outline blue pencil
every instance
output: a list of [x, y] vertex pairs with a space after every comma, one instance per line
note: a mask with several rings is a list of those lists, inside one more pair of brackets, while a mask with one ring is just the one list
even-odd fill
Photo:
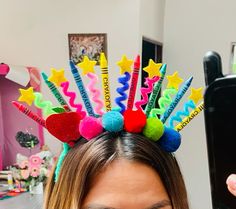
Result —
[[153, 91], [150, 96], [149, 100], [145, 108], [145, 112], [147, 117], [148, 117], [151, 111], [151, 110], [153, 107], [159, 92], [161, 88], [162, 83], [166, 73], [166, 69], [167, 65], [165, 64], [164, 63], [161, 67], [160, 71], [161, 75], [160, 79], [154, 86]]
[[89, 98], [87, 92], [85, 88], [81, 77], [77, 69], [77, 68], [73, 62], [73, 61], [70, 60], [70, 65], [71, 71], [75, 80], [77, 86], [79, 90], [84, 103], [86, 109], [89, 115], [92, 116], [96, 117], [96, 115], [95, 114]]
[[177, 93], [173, 101], [172, 102], [163, 114], [160, 119], [163, 122], [161, 123], [165, 123], [168, 118], [171, 114], [177, 105], [178, 103], [184, 95], [190, 86], [193, 79], [193, 77], [191, 77], [187, 80], [186, 80]]

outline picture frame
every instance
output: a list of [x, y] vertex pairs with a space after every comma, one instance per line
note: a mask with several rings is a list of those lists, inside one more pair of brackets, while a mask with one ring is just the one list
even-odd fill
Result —
[[231, 73], [236, 74], [236, 42], [231, 42], [231, 46], [230, 57], [230, 66], [229, 66]]
[[68, 34], [69, 50], [69, 54], [70, 60], [71, 60], [76, 64], [82, 62], [84, 56], [86, 55], [91, 60], [97, 61], [96, 65], [99, 65], [100, 63], [99, 61], [101, 52], [104, 52], [107, 58], [107, 34], [103, 33], [88, 33], [84, 34], [82, 33], [80, 34]]

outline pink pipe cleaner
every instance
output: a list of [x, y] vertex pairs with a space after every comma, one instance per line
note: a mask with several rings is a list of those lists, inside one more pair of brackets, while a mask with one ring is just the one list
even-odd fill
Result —
[[142, 99], [141, 100], [136, 102], [135, 105], [138, 111], [139, 110], [143, 110], [141, 106], [147, 104], [148, 100], [148, 94], [152, 92], [153, 91], [153, 87], [154, 83], [158, 81], [161, 78], [157, 76], [154, 76], [154, 77], [150, 79], [148, 76], [145, 81], [145, 85], [148, 87], [144, 88], [141, 88], [140, 90], [142, 97]]
[[75, 104], [74, 101], [75, 103], [76, 94], [74, 92], [70, 92], [68, 91], [69, 83], [68, 81], [61, 83], [62, 90], [65, 96], [69, 97], [69, 103], [71, 107], [76, 108], [76, 112], [80, 114], [83, 119], [86, 115], [86, 112], [82, 110], [82, 105], [80, 104]]
[[92, 96], [92, 101], [93, 101], [97, 104], [95, 108], [95, 112], [100, 115], [102, 115], [105, 113], [102, 110], [102, 109], [104, 106], [104, 104], [102, 100], [100, 99], [99, 98], [101, 94], [101, 93], [96, 87], [95, 89], [95, 85], [98, 81], [98, 76], [93, 73], [88, 73], [87, 75], [90, 80], [90, 82], [87, 86], [88, 90], [91, 92]]

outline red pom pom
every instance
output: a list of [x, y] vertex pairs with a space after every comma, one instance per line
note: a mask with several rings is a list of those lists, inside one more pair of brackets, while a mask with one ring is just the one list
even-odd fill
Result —
[[67, 143], [71, 146], [73, 146], [75, 143], [80, 137], [79, 126], [81, 118], [81, 117], [78, 113], [74, 112], [64, 112], [66, 113], [54, 114], [50, 115], [46, 120], [46, 126], [49, 132], [58, 139], [63, 142]]
[[142, 110], [138, 110], [134, 111], [135, 110], [128, 109], [123, 113], [124, 119], [124, 128], [127, 132], [134, 133], [138, 133], [142, 132], [143, 129], [146, 124], [146, 116], [143, 112]]

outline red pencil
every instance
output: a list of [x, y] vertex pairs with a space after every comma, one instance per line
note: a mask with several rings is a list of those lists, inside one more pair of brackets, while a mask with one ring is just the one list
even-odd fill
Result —
[[38, 123], [46, 128], [46, 123], [44, 119], [40, 117], [36, 114], [34, 113], [26, 107], [23, 105], [15, 101], [12, 101], [12, 104], [17, 108], [23, 113], [28, 116], [28, 117], [32, 119]]
[[132, 110], [135, 98], [137, 83], [138, 83], [138, 79], [140, 66], [140, 57], [138, 54], [135, 59], [133, 73], [132, 72], [131, 84], [128, 100], [127, 105], [127, 109], [131, 109]]

